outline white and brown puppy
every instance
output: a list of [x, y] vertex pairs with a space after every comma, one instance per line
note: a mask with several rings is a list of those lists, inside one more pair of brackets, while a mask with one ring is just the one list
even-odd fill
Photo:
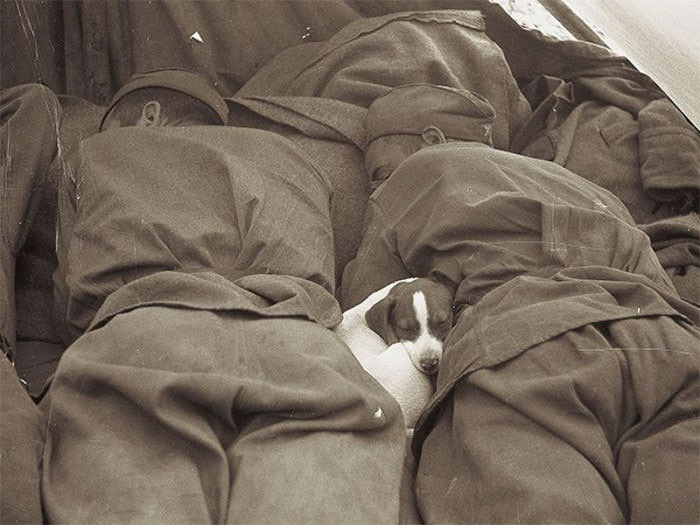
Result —
[[412, 429], [435, 389], [429, 374], [435, 373], [442, 351], [442, 342], [452, 324], [452, 295], [446, 288], [427, 279], [411, 278], [392, 283], [374, 292], [358, 305], [344, 312], [342, 323], [335, 328], [336, 334], [344, 341], [366, 371], [376, 379], [399, 402], [408, 430]]
[[[452, 309], [453, 297], [451, 291], [445, 286], [426, 278], [408, 278], [390, 284], [372, 293], [364, 301], [343, 313], [343, 321], [336, 331], [348, 344], [361, 362], [365, 356], [369, 357], [383, 351], [388, 346], [399, 343], [404, 347], [415, 367], [426, 374], [436, 374], [443, 349], [443, 342], [452, 325]], [[380, 337], [384, 344], [383, 346], [371, 335], [362, 330], [365, 326]]]
[[444, 340], [452, 326], [452, 294], [445, 286], [426, 278], [416, 278], [396, 283], [388, 291], [385, 297], [376, 302], [365, 314], [367, 326], [381, 336], [388, 346], [398, 342], [403, 345], [415, 366], [424, 373], [433, 374], [437, 372], [439, 362], [442, 356]]

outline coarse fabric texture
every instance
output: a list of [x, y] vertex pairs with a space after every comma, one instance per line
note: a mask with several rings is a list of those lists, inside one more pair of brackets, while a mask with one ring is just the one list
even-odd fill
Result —
[[[65, 347], [55, 330], [52, 299], [54, 285], [52, 276], [56, 266], [57, 187], [62, 179], [70, 180], [73, 167], [70, 160], [82, 139], [96, 133], [104, 109], [79, 98], [57, 95], [60, 106], [60, 116], [56, 130], [56, 122], [50, 122], [40, 113], [31, 110], [41, 106], [34, 105], [31, 97], [23, 97], [20, 104], [28, 106], [20, 110], [25, 116], [34, 115], [30, 124], [25, 127], [33, 132], [21, 136], [23, 141], [42, 134], [42, 126], [51, 126], [57, 138], [57, 143], [46, 142], [45, 147], [56, 148], [56, 153], [49, 167], [39, 162], [32, 166], [33, 172], [21, 174], [28, 179], [33, 178], [44, 180], [42, 185], [31, 187], [37, 193], [31, 199], [37, 199], [36, 214], [31, 213], [23, 222], [31, 221], [27, 237], [15, 260], [16, 272], [14, 284], [15, 302], [17, 309], [16, 335], [17, 343], [13, 350], [14, 364], [18, 375], [26, 382], [28, 391], [35, 400], [45, 391], [48, 379], [55, 370], [59, 358]], [[45, 86], [37, 86], [35, 90], [46, 90]], [[22, 146], [22, 152], [29, 152], [28, 147]]]
[[[66, 179], [59, 196], [60, 220], [55, 294], [59, 318], [63, 323], [62, 335], [67, 345], [86, 329], [106, 297], [133, 280], [162, 271], [177, 270], [185, 272], [214, 271], [233, 280], [248, 274], [289, 275], [332, 293], [335, 287], [332, 228], [330, 223], [329, 184], [290, 141], [267, 131], [211, 126], [182, 128], [124, 128], [95, 135], [81, 143], [80, 164], [74, 179]], [[309, 299], [309, 308], [316, 309]]]
[[60, 123], [61, 109], [56, 97], [49, 89], [37, 84], [27, 84], [0, 91], [0, 239], [1, 243], [0, 258], [0, 333], [12, 348], [16, 343], [16, 322], [15, 281], [16, 258], [27, 237], [42, 196], [42, 189], [49, 167], [58, 149], [58, 128]]
[[[698, 458], [700, 454], [698, 408], [698, 329], [674, 314], [631, 317], [580, 326], [527, 349], [521, 356], [498, 365], [470, 368], [454, 387], [436, 418], [436, 425], [423, 444], [416, 486], [419, 510], [426, 523], [464, 523], [472, 520], [487, 523], [697, 523], [700, 516]], [[451, 341], [447, 353], [460, 352], [467, 361], [490, 351], [471, 336]], [[463, 337], [468, 331], [456, 328]]]
[[[424, 14], [409, 12], [357, 20], [324, 43], [313, 42], [288, 49], [259, 70], [234, 96], [227, 99], [230, 109], [230, 125], [252, 125], [287, 135], [315, 158], [318, 169], [325, 172], [336, 190], [333, 202], [333, 219], [337, 275], [355, 255], [360, 241], [362, 214], [369, 195], [369, 182], [362, 163], [361, 151], [366, 147], [367, 137], [365, 120], [368, 105], [395, 86], [420, 82], [440, 83], [455, 89], [469, 88], [475, 96], [485, 97], [496, 111], [494, 139], [499, 147], [507, 147], [512, 134], [530, 115], [529, 105], [520, 92], [500, 49], [483, 31], [483, 20], [478, 12], [456, 11], [431, 11]], [[503, 21], [494, 13], [495, 20]]]
[[553, 161], [615, 193], [626, 205], [637, 223], [644, 224], [692, 210], [700, 190], [700, 135], [667, 97], [637, 81], [616, 76], [582, 74], [567, 81], [552, 77], [540, 77], [523, 89], [535, 110], [514, 144], [514, 149], [526, 155]]
[[397, 522], [405, 445], [404, 423], [397, 403], [361, 367], [346, 346], [329, 329], [340, 321], [341, 313], [335, 297], [329, 183], [289, 141], [266, 131], [206, 126], [190, 128], [124, 129], [102, 133], [82, 142], [76, 179], [66, 181], [60, 199], [59, 260], [66, 271], [67, 320], [78, 337], [63, 355], [51, 387], [47, 444], [44, 459], [42, 493], [48, 519], [60, 522], [260, 523]]
[[[278, 81], [295, 75], [315, 59], [327, 39], [352, 20], [361, 29], [370, 29], [366, 38], [358, 36], [355, 46], [374, 38], [384, 53], [395, 45], [404, 50], [392, 57], [396, 66], [397, 83], [418, 82], [435, 61], [449, 60], [448, 69], [460, 68], [459, 78], [467, 77], [460, 49], [469, 31], [460, 32], [449, 22], [426, 31], [424, 41], [390, 28], [372, 31], [370, 23], [358, 18], [382, 16], [390, 12], [437, 8], [482, 9], [488, 37], [501, 48], [515, 77], [522, 83], [544, 73], [566, 79], [603, 73], [633, 80], [646, 88], [651, 82], [607, 49], [582, 41], [557, 41], [541, 37], [541, 33], [522, 30], [498, 5], [472, 0], [452, 0], [361, 2], [334, 0], [312, 7], [304, 0], [280, 3], [229, 1], [191, 4], [129, 2], [125, 5], [81, 3], [50, 6], [38, 11], [31, 3], [21, 1], [8, 8], [0, 7], [3, 13], [3, 42], [12, 42], [1, 49], [27, 59], [8, 61], [2, 85], [31, 78], [40, 70], [41, 78], [57, 92], [87, 97], [91, 101], [107, 104], [117, 90], [132, 74], [162, 67], [188, 68], [216, 78], [216, 89], [223, 94], [232, 94], [281, 49], [290, 48], [281, 59], [269, 67], [258, 84], [268, 92], [284, 93], [288, 83]], [[362, 125], [353, 115], [366, 108], [348, 104], [338, 112], [317, 101], [338, 102], [316, 97], [311, 104], [295, 93], [282, 101], [270, 101], [269, 107], [289, 109], [281, 121], [293, 121], [303, 133], [319, 133], [339, 138], [324, 140], [298, 134], [291, 138], [307, 150], [316, 162], [318, 169], [328, 175], [336, 192], [333, 215], [337, 273], [354, 254], [359, 244], [359, 222], [370, 190], [362, 177], [361, 152], [335, 140], [348, 140], [360, 148], [363, 141]], [[18, 271], [32, 278], [28, 293], [18, 296], [26, 338], [46, 340], [53, 327], [45, 310], [31, 308], [27, 305], [49, 304], [46, 294], [50, 283], [36, 283], [37, 276], [56, 261], [45, 261], [26, 256]], [[86, 122], [99, 107], [83, 99], [61, 96], [65, 119], [59, 130], [64, 154], [75, 137], [94, 133], [98, 122]], [[36, 238], [42, 253], [54, 253], [54, 225], [42, 220], [43, 235]], [[28, 22], [45, 37], [40, 43], [26, 37], [21, 28]], [[407, 43], [414, 40], [428, 46], [419, 56]], [[441, 27], [458, 37], [453, 45], [441, 36]], [[255, 126], [286, 132], [274, 122]], [[72, 169], [63, 159], [58, 165], [58, 172]], [[522, 113], [514, 112], [513, 127], [524, 117]], [[372, 67], [368, 73], [373, 79], [383, 72]], [[686, 267], [678, 267], [674, 278], [681, 279]], [[64, 57], [50, 51], [65, 45]], [[42, 203], [48, 217], [54, 203]], [[198, 30], [203, 42], [188, 38]], [[245, 93], [254, 98], [253, 83]], [[364, 61], [365, 54], [349, 58]], [[299, 109], [302, 119], [292, 116]], [[441, 52], [430, 52], [434, 44]]]
[[492, 130], [493, 142], [498, 148], [507, 149], [512, 136], [530, 115], [530, 106], [519, 89], [501, 49], [484, 32], [485, 28], [481, 13], [477, 11], [444, 10], [398, 13], [353, 21], [321, 45], [304, 48], [300, 46], [281, 53], [263, 67], [236, 93], [236, 97], [298, 96], [326, 98], [345, 102], [366, 108], [376, 99], [397, 86], [416, 83], [427, 83], [467, 90], [484, 98], [493, 106], [496, 115]]
[[237, 126], [251, 116], [240, 114], [248, 110], [256, 117], [263, 117], [276, 124], [290, 127], [310, 138], [335, 142], [345, 142], [364, 150], [366, 139], [365, 123], [366, 109], [362, 107], [342, 101], [310, 96], [257, 96], [241, 97], [235, 96], [225, 99], [231, 108], [230, 125]]
[[268, 130], [286, 137], [297, 145], [311, 160], [314, 165], [330, 182], [332, 191], [331, 202], [331, 221], [333, 229], [336, 276], [338, 280], [346, 263], [355, 256], [360, 241], [362, 217], [370, 191], [363, 163], [363, 150], [365, 143], [365, 129], [364, 124], [366, 109], [358, 106], [340, 101], [315, 97], [292, 96], [288, 97], [227, 97], [230, 110], [229, 126], [250, 127]]
[[12, 365], [5, 357], [0, 356], [0, 417], [2, 422], [0, 426], [0, 520], [5, 524], [42, 523], [42, 509], [39, 490], [41, 465], [44, 440], [44, 426], [45, 420], [40, 411], [29, 396]]
[[673, 216], [650, 223], [642, 226], [643, 231], [649, 235], [654, 249], [660, 262], [669, 275], [679, 294], [686, 300], [700, 307], [700, 216], [697, 211], [685, 215]]
[[455, 300], [458, 305], [474, 304], [490, 290], [520, 275], [550, 277], [565, 268], [573, 266], [607, 266], [641, 273], [672, 291], [673, 287], [650, 247], [648, 237], [636, 227], [624, 205], [611, 193], [556, 164], [494, 149], [480, 143], [453, 142], [422, 149], [407, 159], [371, 197], [366, 217], [364, 236], [356, 258], [345, 269], [342, 285], [342, 303], [344, 308], [354, 305], [374, 290], [406, 276], [433, 276], [450, 283], [457, 291]]
[[343, 278], [343, 306], [355, 304], [366, 292], [408, 275], [433, 276], [456, 287], [457, 321], [446, 342], [435, 394], [417, 425], [413, 448], [419, 457], [416, 499], [422, 517], [430, 523], [462, 523], [475, 518], [485, 522], [552, 522], [697, 521], [698, 464], [694, 460], [700, 451], [697, 429], [700, 340], [698, 309], [680, 298], [644, 235], [617, 197], [556, 164], [501, 151], [480, 144], [455, 142], [423, 149], [406, 160], [372, 196], [363, 239], [357, 259], [349, 264]]
[[[95, 325], [65, 352], [53, 381], [42, 485], [43, 500], [50, 521], [88, 523], [395, 523], [398, 519], [399, 491], [405, 446], [404, 425], [397, 404], [360, 366], [344, 344], [323, 325], [292, 314], [277, 316], [282, 299], [257, 297], [259, 314], [240, 310], [239, 287], [214, 273], [178, 274], [171, 281], [165, 272], [136, 280], [113, 293], [97, 316]], [[135, 298], [151, 297], [151, 304], [133, 305]], [[337, 306], [327, 315], [340, 316]]]
[[638, 78], [627, 78], [602, 71], [598, 74], [583, 71], [566, 80], [550, 76], [539, 77], [523, 89], [534, 109], [532, 116], [514, 141], [513, 149], [529, 156], [552, 161], [611, 191], [624, 202], [633, 218], [651, 238], [653, 248], [682, 297], [696, 304], [700, 301], [700, 224], [698, 217], [698, 197], [700, 193], [700, 135], [667, 97]]

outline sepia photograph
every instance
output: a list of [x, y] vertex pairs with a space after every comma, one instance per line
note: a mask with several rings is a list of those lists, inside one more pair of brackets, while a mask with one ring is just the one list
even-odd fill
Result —
[[698, 525], [700, 518], [700, 7], [694, 0], [0, 0], [0, 525], [210, 525], [558, 525], [598, 524]]

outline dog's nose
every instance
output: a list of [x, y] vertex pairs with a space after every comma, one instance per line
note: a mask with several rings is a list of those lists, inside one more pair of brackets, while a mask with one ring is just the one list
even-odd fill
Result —
[[420, 366], [426, 373], [430, 374], [434, 373], [437, 369], [439, 361], [438, 357], [434, 355], [424, 356], [420, 358]]

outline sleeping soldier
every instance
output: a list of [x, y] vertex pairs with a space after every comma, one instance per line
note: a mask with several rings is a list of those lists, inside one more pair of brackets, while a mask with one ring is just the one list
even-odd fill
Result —
[[127, 522], [154, 523], [360, 523], [396, 521], [404, 439], [403, 422], [396, 402], [366, 373], [329, 328], [340, 322], [341, 311], [333, 296], [334, 270], [328, 182], [287, 139], [261, 130], [226, 127], [227, 107], [215, 90], [200, 77], [187, 72], [168, 70], [135, 76], [115, 97], [102, 123], [103, 132], [81, 142], [79, 167], [67, 175], [60, 193], [59, 259], [55, 294], [69, 343], [52, 383], [42, 483], [43, 504], [49, 520], [68, 523]]
[[555, 164], [493, 149], [489, 134], [493, 111], [488, 101], [469, 92], [437, 86], [412, 85], [395, 88], [371, 104], [367, 117], [368, 147], [365, 160], [371, 178], [381, 184], [370, 199], [363, 240], [356, 258], [344, 270], [341, 299], [345, 309], [360, 301], [369, 291], [410, 275], [431, 276], [455, 289], [455, 326], [447, 338], [437, 380], [437, 391], [416, 427], [413, 449], [419, 459], [416, 482], [417, 507], [426, 523], [697, 523], [700, 519], [700, 467], [697, 460], [700, 454], [698, 370], [700, 351], [697, 307], [680, 299], [654, 253], [647, 236], [636, 227], [627, 210], [613, 194]]

